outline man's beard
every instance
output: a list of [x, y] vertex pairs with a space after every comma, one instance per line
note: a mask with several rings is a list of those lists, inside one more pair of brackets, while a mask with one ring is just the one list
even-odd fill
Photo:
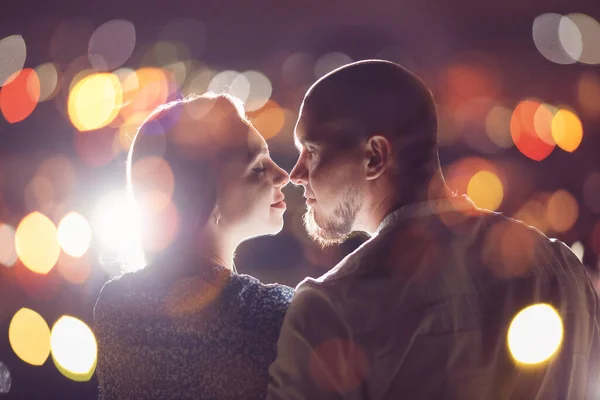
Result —
[[324, 221], [319, 224], [316, 222], [314, 209], [309, 207], [303, 216], [303, 220], [305, 228], [309, 237], [323, 247], [340, 244], [344, 242], [352, 231], [360, 206], [359, 195], [357, 190], [350, 189], [346, 196], [342, 197], [347, 201], [338, 204], [334, 212], [332, 217]]

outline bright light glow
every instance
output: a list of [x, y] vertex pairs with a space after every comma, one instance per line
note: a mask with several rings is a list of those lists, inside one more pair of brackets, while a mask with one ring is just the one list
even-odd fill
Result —
[[510, 352], [515, 360], [520, 363], [533, 365], [541, 363], [547, 360], [554, 355], [559, 348], [561, 344], [563, 336], [563, 326], [561, 318], [555, 309], [547, 304], [537, 304], [527, 307], [518, 313], [514, 318], [510, 325], [508, 332], [508, 345]]
[[50, 345], [52, 353], [52, 358], [56, 366], [62, 374], [71, 379], [77, 381], [88, 381], [93, 374], [96, 366], [97, 358], [97, 343], [94, 335], [91, 329], [82, 321], [76, 318], [69, 316], [62, 316], [53, 326], [50, 338]]
[[24, 40], [21, 35], [11, 35], [0, 40], [0, 87], [11, 82], [15, 78], [17, 73], [23, 68], [26, 58], [26, 45]]
[[73, 125], [80, 131], [85, 131], [98, 129], [109, 124], [118, 114], [123, 101], [123, 91], [118, 77], [113, 74], [103, 73], [89, 75], [82, 79], [74, 86], [69, 95], [68, 106], [68, 114]]
[[24, 265], [32, 271], [41, 274], [47, 274], [54, 266], [60, 254], [60, 247], [57, 237], [57, 231], [55, 225], [48, 217], [38, 212], [33, 212], [23, 218], [17, 228], [15, 236], [15, 244], [17, 255]]
[[498, 209], [503, 199], [503, 187], [502, 183], [496, 174], [487, 170], [483, 170], [476, 173], [469, 181], [467, 192], [468, 195], [478, 207], [494, 211]]
[[40, 366], [45, 362], [50, 353], [50, 331], [48, 326], [44, 319], [39, 314], [32, 310], [27, 308], [22, 308], [16, 312], [11, 321], [9, 327], [9, 341], [12, 348], [16, 355], [23, 361], [31, 365]]
[[583, 132], [582, 124], [577, 115], [571, 111], [565, 109], [561, 109], [556, 114], [552, 120], [551, 130], [553, 138], [558, 146], [565, 151], [572, 152], [576, 150], [582, 142]]
[[132, 179], [136, 184], [136, 201], [143, 212], [148, 212], [155, 213], [161, 211], [170, 203], [174, 189], [174, 175], [168, 163], [162, 157], [152, 156], [148, 156], [136, 161], [132, 167], [131, 171]]
[[9, 267], [13, 266], [17, 260], [17, 254], [15, 248], [15, 230], [11, 226], [4, 224], [0, 223], [0, 264]]
[[134, 243], [139, 234], [137, 226], [137, 209], [131, 205], [123, 193], [113, 192], [102, 198], [95, 209], [92, 219], [92, 229], [104, 250], [109, 251], [115, 251], [124, 250]]
[[60, 245], [65, 253], [73, 257], [80, 257], [87, 252], [92, 239], [92, 231], [85, 217], [75, 212], [70, 212], [69, 214], [65, 215], [59, 223], [58, 228], [58, 240]]
[[9, 78], [11, 82], [3, 86], [0, 91], [0, 110], [8, 122], [13, 123], [19, 122], [25, 119], [33, 112], [36, 107], [40, 97], [40, 81], [34, 69], [26, 68], [15, 74], [18, 74]]

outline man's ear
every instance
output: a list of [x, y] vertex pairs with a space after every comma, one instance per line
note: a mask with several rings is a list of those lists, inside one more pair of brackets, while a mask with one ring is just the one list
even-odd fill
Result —
[[373, 180], [378, 178], [390, 166], [392, 153], [392, 146], [390, 141], [386, 137], [379, 135], [374, 135], [367, 140], [365, 145], [366, 163], [366, 176], [368, 180]]

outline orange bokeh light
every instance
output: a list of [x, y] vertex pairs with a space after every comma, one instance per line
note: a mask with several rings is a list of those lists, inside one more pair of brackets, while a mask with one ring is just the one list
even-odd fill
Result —
[[86, 131], [98, 129], [107, 125], [118, 115], [121, 106], [123, 102], [123, 92], [120, 81], [116, 75], [107, 73], [99, 73], [86, 76], [76, 83], [69, 94], [68, 105], [68, 111], [69, 117], [73, 125], [80, 131]]
[[40, 97], [40, 81], [34, 69], [26, 68], [17, 73], [9, 78], [10, 82], [2, 87], [0, 91], [0, 109], [8, 122], [15, 123], [23, 120], [29, 116], [36, 107]]
[[[515, 145], [522, 154], [535, 161], [540, 161], [548, 157], [554, 149], [555, 144], [550, 144], [541, 138], [547, 139], [546, 135], [536, 133], [536, 114], [541, 104], [534, 100], [523, 100], [515, 108], [512, 115], [510, 126], [511, 136]], [[547, 113], [543, 112], [541, 118], [547, 117]], [[544, 126], [539, 121], [540, 117], [538, 117], [538, 126]]]
[[583, 134], [582, 124], [577, 115], [571, 111], [564, 109], [560, 109], [552, 119], [551, 130], [552, 137], [560, 148], [568, 152], [572, 152], [576, 150], [582, 142]]
[[552, 194], [548, 201], [546, 216], [551, 228], [557, 232], [565, 232], [572, 228], [579, 216], [579, 207], [577, 201], [570, 193], [565, 190], [559, 190]]
[[251, 117], [252, 124], [264, 138], [266, 140], [276, 136], [282, 129], [285, 123], [285, 114], [283, 109], [273, 100], [269, 100], [264, 107], [257, 111], [256, 115]]

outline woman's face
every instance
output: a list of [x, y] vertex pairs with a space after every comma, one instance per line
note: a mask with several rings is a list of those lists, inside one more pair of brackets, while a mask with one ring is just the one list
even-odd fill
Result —
[[242, 147], [241, 151], [235, 151], [228, 155], [219, 172], [221, 185], [217, 202], [217, 213], [220, 218], [219, 223], [226, 227], [238, 238], [242, 241], [253, 237], [277, 233], [283, 228], [283, 215], [286, 209], [283, 194], [281, 190], [289, 181], [289, 175], [271, 159], [267, 144], [263, 138], [254, 127], [249, 126], [247, 149]]

